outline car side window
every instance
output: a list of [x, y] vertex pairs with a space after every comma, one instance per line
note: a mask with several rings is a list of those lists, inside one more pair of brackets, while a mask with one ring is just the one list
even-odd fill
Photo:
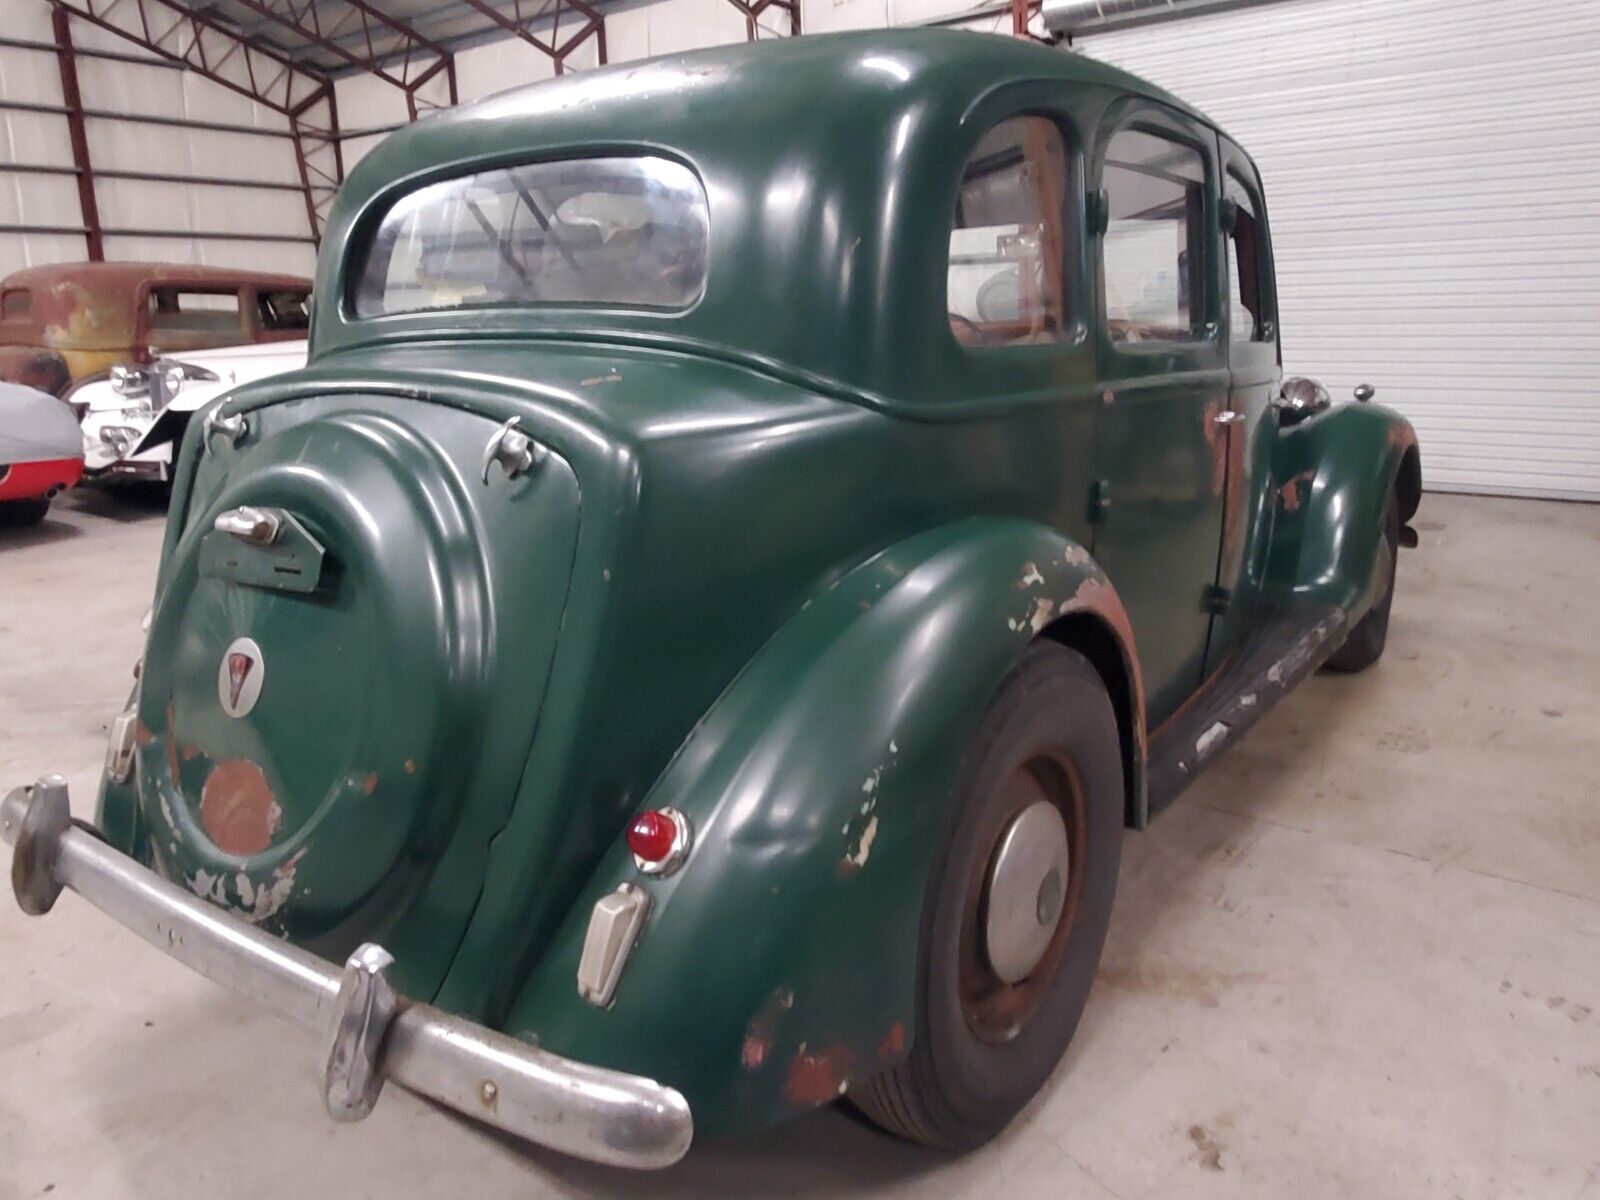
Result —
[[1057, 123], [1040, 115], [1022, 115], [1004, 120], [985, 133], [968, 160], [958, 191], [950, 238], [946, 304], [951, 331], [963, 345], [988, 347], [1059, 342], [1067, 336], [1068, 318], [1063, 270], [1066, 231], [1065, 214], [1068, 175], [1066, 145]]
[[1194, 339], [1203, 309], [1205, 162], [1198, 150], [1166, 137], [1138, 129], [1123, 129], [1112, 138], [1107, 149], [1102, 182], [1108, 204], [1102, 247], [1104, 305], [1111, 340], [1124, 343]]
[[1260, 226], [1257, 214], [1257, 206], [1247, 187], [1230, 171], [1225, 180], [1225, 198], [1231, 203], [1233, 216], [1229, 236], [1230, 257], [1229, 312], [1231, 342], [1247, 342], [1263, 337], [1264, 323]]
[[302, 291], [282, 290], [258, 292], [258, 305], [261, 328], [267, 332], [304, 331], [309, 328], [309, 294]]
[[9, 289], [0, 294], [0, 320], [19, 320], [30, 315], [32, 308], [32, 292], [26, 289]]
[[152, 331], [229, 332], [241, 328], [240, 296], [235, 291], [203, 291], [170, 286], [156, 286], [149, 290], [149, 326]]

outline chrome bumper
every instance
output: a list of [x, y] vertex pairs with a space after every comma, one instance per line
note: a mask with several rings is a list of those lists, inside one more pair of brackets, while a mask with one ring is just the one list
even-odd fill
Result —
[[88, 827], [70, 820], [65, 781], [53, 776], [12, 792], [0, 804], [0, 836], [14, 845], [11, 882], [20, 906], [34, 916], [47, 912], [65, 886], [164, 952], [232, 991], [255, 1001], [322, 1040], [326, 1055], [322, 1086], [324, 1105], [335, 1120], [357, 1120], [370, 1112], [385, 1079], [526, 1140], [585, 1159], [628, 1168], [663, 1168], [683, 1158], [693, 1137], [692, 1115], [681, 1093], [650, 1080], [575, 1062], [397, 994], [386, 976], [392, 958], [377, 945], [363, 945], [342, 968], [259, 930], [176, 886], [105, 843]]

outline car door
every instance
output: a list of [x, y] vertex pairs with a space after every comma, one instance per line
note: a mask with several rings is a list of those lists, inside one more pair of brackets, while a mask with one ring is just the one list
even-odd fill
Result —
[[1229, 380], [1226, 346], [1221, 338], [1215, 135], [1165, 106], [1139, 101], [1122, 107], [1099, 140], [1094, 167], [1098, 240], [1098, 354], [1104, 389], [1097, 431], [1097, 485], [1094, 554], [1117, 589], [1132, 621], [1145, 683], [1148, 721], [1153, 729], [1183, 703], [1203, 679], [1224, 510]]
[[1222, 314], [1229, 369], [1229, 399], [1225, 417], [1227, 458], [1222, 539], [1218, 562], [1217, 615], [1207, 654], [1207, 672], [1221, 668], [1260, 620], [1263, 577], [1273, 518], [1271, 465], [1278, 420], [1272, 403], [1281, 382], [1281, 360], [1271, 246], [1260, 176], [1246, 154], [1235, 144], [1219, 136], [1218, 145], [1222, 190], [1221, 219], [1227, 289]]

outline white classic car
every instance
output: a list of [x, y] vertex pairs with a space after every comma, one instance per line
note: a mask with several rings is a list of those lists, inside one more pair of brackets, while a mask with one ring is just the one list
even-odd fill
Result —
[[109, 377], [89, 380], [69, 392], [65, 398], [81, 416], [85, 467], [89, 478], [170, 482], [176, 447], [192, 414], [234, 386], [301, 367], [307, 360], [307, 341], [299, 340], [190, 352], [179, 358], [162, 358], [147, 366], [119, 365], [112, 368]]

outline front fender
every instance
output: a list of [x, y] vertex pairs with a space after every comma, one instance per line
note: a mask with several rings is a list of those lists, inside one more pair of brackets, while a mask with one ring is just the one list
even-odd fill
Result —
[[[690, 817], [697, 834], [683, 870], [664, 881], [643, 877], [620, 842], [607, 856], [510, 1012], [507, 1029], [552, 1050], [657, 1078], [686, 1094], [701, 1132], [723, 1133], [761, 1126], [832, 1098], [902, 1054], [910, 1040], [925, 882], [950, 814], [963, 748], [997, 685], [1035, 635], [1065, 614], [1091, 614], [1124, 648], [1133, 696], [1138, 697], [1131, 634], [1114, 591], [1084, 549], [1045, 527], [1022, 521], [978, 519], [919, 534], [861, 565], [809, 602], [773, 637], [699, 724], [656, 783], [645, 806], [673, 805]], [[577, 998], [575, 972], [591, 907], [624, 880], [651, 891], [653, 910], [609, 1011], [599, 1011]]]
[[1337, 604], [1355, 622], [1372, 604], [1377, 576], [1374, 567], [1388, 497], [1396, 493], [1402, 521], [1414, 514], [1421, 491], [1420, 461], [1415, 431], [1408, 420], [1388, 407], [1370, 403], [1341, 405], [1283, 431], [1275, 451], [1274, 474], [1277, 481], [1277, 511], [1268, 576], [1271, 591], [1297, 600]]
[[16, 383], [59, 397], [63, 396], [72, 383], [72, 374], [64, 357], [57, 351], [37, 347], [21, 346], [0, 346], [0, 381]]

